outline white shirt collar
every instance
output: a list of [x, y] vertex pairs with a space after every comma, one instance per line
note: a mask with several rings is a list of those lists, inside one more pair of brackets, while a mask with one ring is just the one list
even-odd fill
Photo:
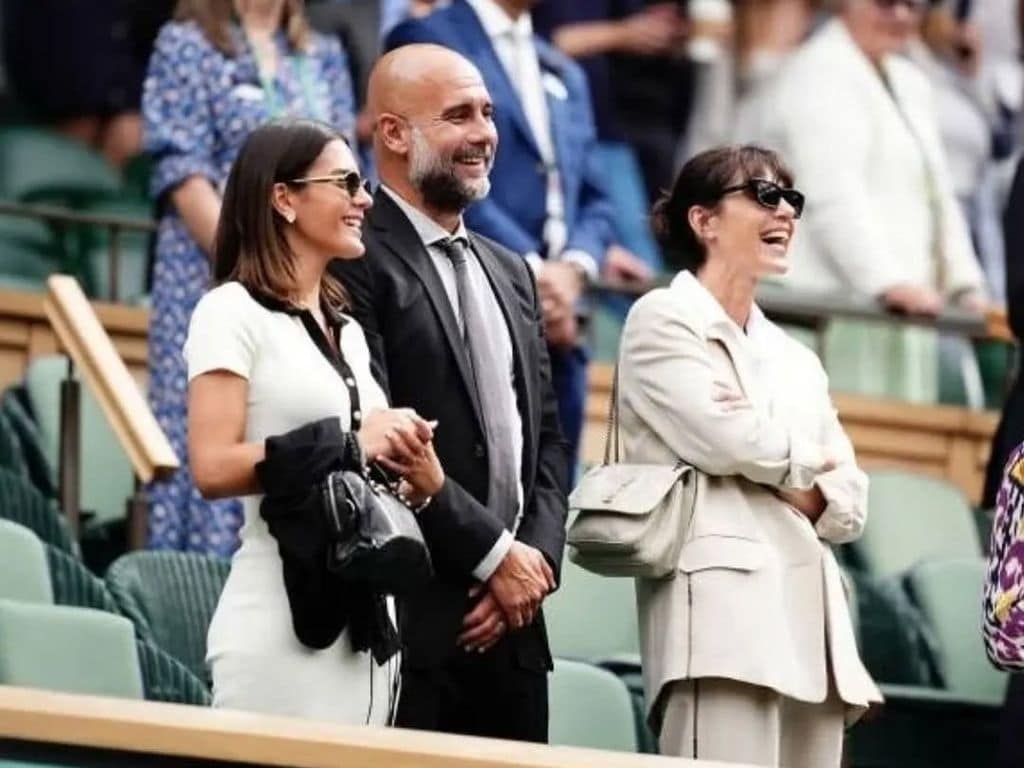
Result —
[[727, 313], [720, 303], [694, 275], [686, 269], [679, 272], [671, 282], [672, 289], [683, 293], [688, 301], [698, 303], [701, 315], [707, 318], [707, 327], [722, 325], [729, 328], [739, 336], [754, 341], [767, 338], [765, 334], [770, 332], [772, 325], [755, 302], [752, 306], [745, 329], [740, 327]]
[[524, 12], [519, 15], [518, 19], [512, 20], [503, 9], [492, 0], [465, 0], [475, 12], [489, 38], [493, 39], [511, 35], [518, 37], [532, 38], [533, 34], [531, 18], [529, 12]]
[[423, 212], [411, 204], [386, 185], [380, 184], [381, 188], [399, 207], [410, 221], [424, 246], [430, 246], [441, 240], [452, 238], [463, 238], [468, 242], [468, 234], [463, 219], [460, 217], [458, 226], [454, 233], [450, 233]]

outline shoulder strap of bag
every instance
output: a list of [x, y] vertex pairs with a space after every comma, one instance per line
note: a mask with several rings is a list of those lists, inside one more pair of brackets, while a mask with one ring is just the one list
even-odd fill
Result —
[[614, 463], [620, 463], [619, 414], [618, 392], [619, 388], [619, 366], [617, 361], [613, 376], [612, 388], [607, 419], [603, 464], [606, 466], [612, 463], [612, 446], [614, 443]]

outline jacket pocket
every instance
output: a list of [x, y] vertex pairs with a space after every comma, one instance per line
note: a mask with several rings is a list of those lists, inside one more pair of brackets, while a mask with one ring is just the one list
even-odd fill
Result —
[[679, 570], [686, 573], [718, 568], [745, 571], [756, 571], [764, 565], [767, 559], [766, 546], [763, 542], [751, 539], [731, 536], [708, 535], [692, 539], [683, 546], [679, 561]]

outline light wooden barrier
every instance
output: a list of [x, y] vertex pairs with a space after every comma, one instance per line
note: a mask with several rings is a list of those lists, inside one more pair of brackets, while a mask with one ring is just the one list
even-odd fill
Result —
[[149, 408], [138, 385], [132, 377], [76, 280], [64, 275], [54, 275], [47, 280], [48, 291], [42, 307], [63, 348], [84, 378], [130, 460], [137, 477], [144, 483], [166, 478], [179, 467], [178, 458]]
[[[975, 505], [980, 501], [985, 468], [998, 417], [995, 412], [981, 412], [950, 406], [927, 406], [850, 394], [834, 393], [833, 399], [842, 422], [854, 445], [859, 463], [865, 469], [891, 467], [915, 471], [942, 478], [958, 486]], [[613, 372], [612, 364], [592, 364], [589, 373], [590, 383], [582, 450], [585, 463], [597, 463], [602, 459], [606, 424]]]
[[363, 726], [346, 726], [180, 705], [92, 697], [0, 686], [0, 761], [4, 756], [4, 739], [38, 743], [40, 760], [47, 756], [46, 746], [77, 746], [109, 753], [130, 752], [179, 757], [182, 765], [195, 764], [188, 760], [219, 760], [263, 766], [289, 766], [293, 768], [320, 768], [324, 766], [357, 766], [367, 768], [595, 768], [727, 768], [721, 763], [512, 742], [500, 740], [453, 736], [438, 733]]
[[[29, 362], [36, 357], [63, 352], [59, 338], [51, 327], [43, 306], [45, 295], [0, 289], [0, 390], [22, 379]], [[117, 352], [129, 369], [134, 379], [141, 385], [145, 383], [147, 351], [148, 312], [142, 308], [113, 304], [91, 303], [101, 325], [110, 337]]]

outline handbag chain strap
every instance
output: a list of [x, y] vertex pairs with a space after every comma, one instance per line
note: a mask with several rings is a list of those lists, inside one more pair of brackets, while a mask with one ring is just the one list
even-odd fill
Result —
[[620, 457], [619, 418], [619, 366], [617, 361], [613, 376], [612, 389], [607, 418], [603, 465], [607, 466], [611, 463], [612, 455], [612, 446], [614, 442], [614, 463], [619, 463]]

